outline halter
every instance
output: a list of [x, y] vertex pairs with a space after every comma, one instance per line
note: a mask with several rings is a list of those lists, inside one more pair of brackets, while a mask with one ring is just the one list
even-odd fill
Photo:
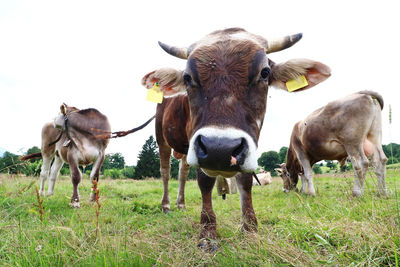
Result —
[[[150, 123], [156, 116], [157, 115], [153, 115], [150, 119], [140, 126], [127, 131], [107, 132], [99, 129], [93, 128], [91, 128], [91, 130], [100, 132], [103, 133], [99, 135], [95, 135], [91, 134], [96, 138], [101, 139], [109, 139], [113, 138], [122, 137], [140, 130], [142, 129]], [[69, 129], [68, 122], [69, 122], [68, 117], [68, 115], [77, 111], [73, 111], [73, 112], [66, 113], [64, 116], [64, 126], [56, 140], [50, 143], [48, 146], [51, 146], [55, 144], [61, 139], [62, 135], [65, 131], [68, 138], [71, 140], [68, 129]]]
[[64, 131], [66, 132], [68, 138], [70, 139], [69, 133], [68, 130], [68, 114], [67, 112], [64, 116], [64, 126], [62, 130], [60, 130], [60, 133], [56, 140], [52, 142], [48, 145], [49, 147], [57, 143], [61, 138]]

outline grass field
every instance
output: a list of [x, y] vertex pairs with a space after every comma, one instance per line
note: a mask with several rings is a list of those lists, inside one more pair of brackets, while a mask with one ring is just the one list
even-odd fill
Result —
[[[217, 217], [220, 249], [215, 253], [206, 253], [196, 247], [200, 228], [199, 220], [201, 205], [201, 197], [196, 181], [188, 181], [186, 188], [186, 212], [178, 211], [173, 204], [169, 214], [162, 213], [160, 207], [163, 183], [159, 180], [149, 180], [143, 181], [102, 179], [99, 184], [101, 205], [98, 219], [96, 215], [97, 204], [89, 202], [90, 185], [87, 177], [80, 185], [81, 209], [73, 209], [68, 206], [73, 188], [68, 177], [62, 177], [57, 181], [54, 197], [44, 198], [43, 205], [44, 209], [43, 222], [41, 222], [35, 188], [39, 183], [38, 178], [0, 176], [0, 266], [185, 266], [268, 266], [284, 265], [306, 266], [327, 265], [380, 266], [384, 265], [398, 266], [400, 254], [400, 198], [400, 169], [388, 169], [387, 182], [391, 194], [387, 199], [376, 197], [376, 180], [369, 172], [363, 198], [355, 198], [350, 195], [354, 179], [352, 173], [335, 177], [326, 175], [315, 178], [316, 198], [294, 193], [284, 194], [281, 189], [282, 183], [277, 177], [270, 186], [253, 188], [253, 201], [259, 225], [258, 234], [241, 232], [241, 216], [239, 195], [229, 195], [224, 202], [214, 191], [214, 207]], [[172, 180], [170, 186], [172, 204], [177, 192], [177, 181]]]

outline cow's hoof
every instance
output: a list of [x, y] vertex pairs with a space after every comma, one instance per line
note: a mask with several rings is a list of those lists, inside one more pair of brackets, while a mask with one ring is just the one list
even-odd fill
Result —
[[168, 212], [169, 214], [170, 208], [169, 207], [162, 207], [162, 211], [167, 214]]
[[45, 196], [49, 197], [53, 195], [55, 193], [53, 192], [47, 192], [47, 195]]
[[242, 226], [242, 231], [243, 231], [251, 233], [256, 233], [258, 231], [258, 227], [257, 224], [253, 223], [243, 223]]
[[45, 196], [45, 192], [43, 191], [39, 191], [39, 195], [41, 196]]
[[389, 198], [389, 194], [386, 190], [383, 192], [378, 192], [378, 197], [385, 198], [387, 198], [385, 199]]
[[359, 190], [353, 190], [353, 196], [356, 197], [361, 197], [362, 196], [362, 192]]
[[198, 244], [198, 248], [202, 249], [204, 252], [211, 253], [216, 252], [219, 248], [217, 241], [208, 239], [209, 238], [201, 238]]
[[96, 199], [96, 194], [91, 193], [90, 196], [89, 200], [91, 201], [89, 202], [94, 202]]
[[71, 201], [70, 206], [73, 208], [80, 208], [80, 202], [76, 200], [75, 201]]
[[186, 210], [186, 208], [185, 204], [177, 204], [178, 209], [184, 211]]

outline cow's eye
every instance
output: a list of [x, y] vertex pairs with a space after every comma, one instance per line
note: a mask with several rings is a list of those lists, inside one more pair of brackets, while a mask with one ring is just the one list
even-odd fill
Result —
[[267, 67], [266, 67], [262, 69], [260, 73], [262, 79], [266, 80], [268, 77], [270, 73], [270, 69]]
[[184, 83], [188, 86], [192, 86], [192, 78], [189, 74], [185, 73], [183, 76]]

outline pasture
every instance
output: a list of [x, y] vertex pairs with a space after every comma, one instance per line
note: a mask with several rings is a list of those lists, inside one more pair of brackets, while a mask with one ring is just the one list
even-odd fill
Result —
[[215, 253], [205, 253], [197, 248], [201, 202], [201, 195], [195, 180], [186, 183], [186, 212], [178, 211], [174, 204], [178, 186], [176, 179], [170, 182], [171, 212], [165, 215], [161, 210], [162, 180], [115, 180], [100, 178], [99, 185], [101, 206], [89, 202], [90, 186], [88, 177], [84, 177], [80, 187], [81, 209], [69, 208], [72, 186], [69, 176], [59, 178], [55, 187], [55, 195], [43, 199], [43, 222], [40, 217], [40, 206], [34, 187], [39, 185], [39, 178], [2, 175], [0, 179], [0, 266], [201, 266], [205, 265], [220, 266], [265, 266], [286, 265], [305, 266], [328, 265], [379, 266], [383, 265], [398, 266], [400, 254], [400, 190], [400, 168], [387, 170], [387, 183], [390, 194], [388, 199], [376, 197], [376, 180], [369, 171], [363, 198], [354, 198], [351, 194], [354, 178], [353, 172], [334, 176], [325, 174], [314, 178], [317, 197], [312, 197], [295, 193], [283, 194], [281, 178], [274, 178], [272, 184], [265, 187], [253, 187], [253, 202], [259, 225], [259, 233], [243, 233], [240, 228], [241, 216], [239, 195], [228, 195], [225, 202], [213, 192], [213, 202], [218, 224], [219, 250]]

